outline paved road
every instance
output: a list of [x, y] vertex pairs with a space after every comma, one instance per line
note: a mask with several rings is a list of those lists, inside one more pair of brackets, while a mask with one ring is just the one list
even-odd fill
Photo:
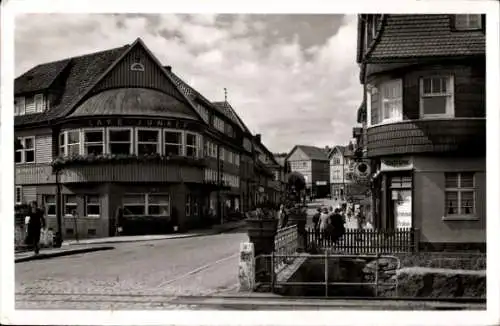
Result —
[[234, 293], [237, 287], [239, 244], [249, 239], [243, 229], [227, 233], [193, 238], [160, 240], [132, 243], [116, 244], [114, 250], [98, 252], [16, 264], [16, 309], [26, 308], [31, 309], [43, 308], [66, 309], [143, 309], [158, 307], [167, 308], [183, 308], [167, 303], [180, 295], [211, 295], [221, 293]]

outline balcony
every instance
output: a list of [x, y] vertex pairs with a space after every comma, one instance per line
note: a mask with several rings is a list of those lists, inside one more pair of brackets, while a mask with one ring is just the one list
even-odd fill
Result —
[[462, 153], [468, 155], [485, 155], [486, 151], [486, 118], [456, 118], [454, 119], [430, 120], [409, 120], [396, 123], [375, 126], [367, 128], [367, 156], [370, 157], [416, 153]]

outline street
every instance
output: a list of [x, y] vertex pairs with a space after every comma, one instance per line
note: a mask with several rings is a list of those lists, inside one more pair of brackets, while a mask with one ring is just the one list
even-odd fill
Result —
[[173, 239], [116, 244], [114, 250], [104, 251], [43, 260], [38, 260], [16, 264], [16, 309], [147, 309], [157, 307], [178, 309], [182, 307], [168, 305], [168, 301], [180, 295], [206, 295], [235, 292], [238, 280], [238, 255], [240, 243], [248, 240], [245, 230], [241, 229], [222, 234], [180, 239]]

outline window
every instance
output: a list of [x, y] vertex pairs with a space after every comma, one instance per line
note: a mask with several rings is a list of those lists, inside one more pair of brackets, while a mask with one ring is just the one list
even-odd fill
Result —
[[99, 217], [100, 215], [100, 207], [101, 209], [99, 195], [86, 195], [85, 198], [85, 209], [84, 216], [91, 217]]
[[455, 29], [458, 30], [477, 30], [482, 29], [482, 16], [479, 14], [463, 14], [459, 15], [455, 15]]
[[44, 111], [44, 98], [43, 94], [36, 94], [34, 97], [35, 107], [35, 111], [39, 113]]
[[221, 118], [214, 116], [213, 123], [214, 127], [218, 130], [222, 132], [226, 131], [225, 130], [224, 122]]
[[96, 234], [96, 229], [89, 229], [87, 230], [88, 236], [95, 236]]
[[240, 156], [239, 154], [235, 154], [234, 160], [235, 158], [235, 163], [238, 167], [240, 164]]
[[137, 145], [136, 151], [138, 155], [156, 154], [154, 153], [160, 154], [160, 131], [153, 129], [136, 129], [136, 140], [137, 138], [136, 147]]
[[26, 106], [25, 97], [18, 97], [20, 98], [15, 99], [15, 115], [25, 115], [26, 111]]
[[445, 173], [445, 202], [446, 216], [461, 215], [475, 215], [475, 200], [474, 173], [468, 172], [470, 173]]
[[164, 134], [164, 141], [165, 145], [164, 151], [164, 155], [182, 155], [182, 132], [178, 131], [165, 131]]
[[101, 130], [83, 130], [84, 153], [84, 155], [102, 155], [104, 152], [104, 132], [101, 128]]
[[15, 186], [15, 204], [21, 204], [23, 200], [22, 187], [20, 186]]
[[191, 195], [187, 194], [189, 195], [186, 195], [186, 216], [191, 216]]
[[383, 83], [381, 86], [380, 99], [381, 97], [380, 110], [379, 115], [380, 113], [379, 122], [388, 122], [401, 121], [403, 116], [402, 111], [402, 80], [398, 79]]
[[145, 195], [141, 194], [127, 194], [122, 197], [123, 209], [123, 216], [129, 216], [146, 215], [146, 200]]
[[428, 77], [420, 79], [420, 92], [421, 96], [420, 101], [420, 113], [421, 117], [437, 117], [441, 116], [448, 117], [454, 117], [453, 78], [449, 76], [447, 77]]
[[74, 156], [80, 154], [80, 130], [74, 130], [72, 131], [65, 131], [60, 134], [60, 156]]
[[43, 202], [45, 206], [47, 216], [55, 216], [56, 214], [56, 196], [54, 195], [44, 195], [43, 198]]
[[230, 150], [228, 153], [228, 162], [232, 164], [233, 162], [233, 155], [234, 155]]
[[77, 204], [77, 196], [75, 195], [64, 195], [64, 215], [67, 216], [72, 217], [73, 215], [77, 210], [78, 205]]
[[66, 232], [65, 230], [66, 235], [72, 235], [74, 234], [74, 230], [71, 228], [66, 228]]
[[136, 63], [138, 62], [132, 64], [130, 69], [133, 71], [143, 71], [145, 70], [144, 66], [140, 63]]
[[149, 193], [147, 203], [148, 201], [148, 215], [161, 216], [170, 216], [170, 198], [168, 194], [150, 194]]
[[186, 155], [190, 157], [196, 157], [197, 155], [197, 136], [196, 134], [186, 133]]
[[34, 163], [35, 161], [35, 139], [34, 135], [29, 137], [19, 137], [18, 139], [20, 144], [20, 148], [15, 151], [15, 163]]
[[109, 148], [108, 152], [111, 154], [132, 154], [132, 137], [131, 129], [108, 129], [108, 143]]

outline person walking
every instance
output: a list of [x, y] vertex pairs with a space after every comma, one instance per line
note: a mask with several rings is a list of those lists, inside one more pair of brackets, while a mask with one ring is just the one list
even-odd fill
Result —
[[313, 225], [313, 230], [315, 238], [315, 239], [319, 239], [320, 234], [319, 229], [320, 222], [321, 210], [320, 208], [317, 208], [317, 212], [313, 215], [312, 219]]
[[328, 226], [330, 221], [328, 213], [328, 209], [325, 207], [320, 215], [320, 227], [321, 241], [325, 242], [323, 241], [328, 238], [327, 232]]
[[28, 232], [26, 241], [27, 245], [33, 248], [35, 254], [37, 255], [39, 254], [40, 246], [39, 247], [41, 230], [45, 228], [45, 220], [43, 212], [39, 209], [36, 201], [32, 201], [29, 214]]
[[331, 216], [331, 224], [333, 228], [332, 235], [332, 241], [336, 244], [340, 238], [344, 235], [346, 231], [344, 223], [345, 223], [344, 217], [340, 214], [341, 210], [337, 208]]

